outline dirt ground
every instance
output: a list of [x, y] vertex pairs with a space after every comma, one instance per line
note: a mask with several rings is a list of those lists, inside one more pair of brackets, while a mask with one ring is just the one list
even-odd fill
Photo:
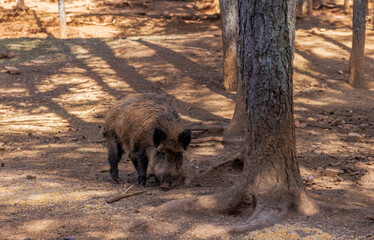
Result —
[[[66, 1], [68, 39], [60, 39], [57, 10], [57, 4], [45, 1], [27, 0], [28, 11], [16, 12], [12, 11], [13, 1], [5, 1], [0, 12], [0, 52], [10, 56], [0, 61], [0, 239], [70, 239], [200, 239], [209, 238], [201, 229], [217, 230], [221, 226], [244, 221], [251, 214], [244, 210], [234, 215], [220, 215], [156, 219], [152, 212], [156, 207], [170, 200], [210, 194], [231, 187], [240, 176], [241, 164], [226, 165], [203, 177], [198, 175], [213, 164], [230, 156], [240, 150], [238, 145], [213, 142], [192, 145], [186, 155], [186, 164], [192, 183], [188, 186], [178, 186], [167, 192], [162, 191], [151, 181], [145, 189], [145, 193], [109, 204], [105, 201], [125, 188], [134, 184], [134, 191], [144, 189], [136, 184], [136, 175], [131, 163], [125, 160], [120, 165], [121, 185], [110, 182], [104, 141], [100, 134], [106, 110], [118, 99], [133, 92], [151, 92], [167, 94], [175, 103], [186, 125], [197, 126], [202, 125], [228, 124], [233, 114], [235, 93], [225, 91], [222, 86], [222, 55], [220, 22], [214, 13], [193, 10], [193, 2], [155, 1], [153, 6], [145, 8], [114, 1]], [[238, 235], [224, 235], [215, 238], [249, 239], [374, 239], [374, 33], [371, 22], [367, 26], [365, 67], [370, 89], [352, 89], [346, 82], [351, 38], [351, 16], [343, 14], [340, 8], [315, 10], [314, 16], [299, 18], [297, 24], [294, 70], [294, 94], [298, 158], [308, 194], [317, 201], [331, 205], [312, 217], [292, 215], [273, 227]], [[129, 231], [126, 226], [135, 221], [152, 221], [156, 223], [141, 231]], [[338, 176], [326, 176], [319, 172], [329, 167], [339, 170]], [[219, 135], [223, 132], [195, 131], [194, 137]], [[10, 74], [4, 67], [18, 67], [20, 74]], [[360, 134], [352, 137], [348, 133]]]

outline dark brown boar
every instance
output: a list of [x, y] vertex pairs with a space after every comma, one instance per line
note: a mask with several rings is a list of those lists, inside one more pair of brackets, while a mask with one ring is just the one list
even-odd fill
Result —
[[169, 189], [173, 183], [184, 178], [183, 153], [187, 148], [191, 140], [191, 131], [188, 129], [184, 129], [179, 116], [177, 112], [167, 100], [164, 95], [150, 94], [136, 94], [128, 96], [117, 103], [107, 114], [105, 124], [104, 135], [107, 139], [108, 159], [110, 166], [110, 173], [113, 180], [118, 182], [118, 164], [124, 151], [127, 153], [138, 173], [138, 183], [145, 186], [147, 177], [147, 168], [148, 170], [148, 176], [154, 176], [156, 180], [161, 186], [162, 189]]

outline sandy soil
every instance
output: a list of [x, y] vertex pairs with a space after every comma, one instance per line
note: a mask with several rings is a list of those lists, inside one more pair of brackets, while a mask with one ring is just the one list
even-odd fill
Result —
[[[150, 181], [146, 193], [109, 204], [105, 201], [134, 183], [134, 192], [144, 188], [136, 185], [136, 175], [131, 163], [125, 160], [120, 165], [121, 184], [114, 184], [110, 181], [104, 141], [100, 134], [106, 110], [117, 100], [129, 93], [140, 92], [165, 93], [173, 99], [186, 125], [197, 126], [201, 124], [228, 124], [233, 114], [235, 93], [225, 91], [222, 86], [222, 56], [220, 23], [214, 14], [194, 10], [192, 2], [155, 1], [152, 7], [131, 6], [114, 1], [92, 1], [87, 9], [86, 1], [67, 1], [68, 39], [60, 39], [57, 10], [57, 3], [32, 0], [26, 2], [29, 10], [15, 13], [11, 8], [15, 2], [5, 1], [0, 12], [0, 52], [11, 56], [0, 61], [0, 239], [62, 239], [67, 236], [82, 239], [207, 239], [200, 228], [216, 230], [220, 226], [243, 221], [251, 214], [246, 210], [233, 215], [222, 215], [156, 219], [152, 213], [156, 207], [170, 200], [214, 193], [231, 186], [240, 176], [241, 164], [227, 165], [202, 178], [198, 177], [201, 172], [216, 162], [226, 158], [239, 150], [237, 145], [212, 142], [192, 145], [186, 155], [186, 166], [191, 176], [195, 176], [190, 186], [179, 186], [167, 192], [162, 191]], [[346, 83], [351, 36], [351, 17], [346, 15], [338, 8], [317, 10], [314, 16], [298, 19], [296, 38], [294, 93], [298, 158], [308, 194], [317, 201], [327, 203], [332, 206], [311, 217], [291, 216], [274, 227], [235, 236], [224, 235], [220, 238], [245, 239], [350, 239], [355, 238], [374, 239], [374, 94], [374, 33], [372, 25], [368, 23], [366, 45], [366, 77], [369, 82], [369, 90], [353, 89]], [[126, 225], [134, 221], [151, 221], [155, 223], [140, 232], [127, 231]], [[318, 171], [328, 167], [340, 170], [338, 176], [325, 176]], [[222, 132], [194, 131], [194, 137], [221, 135]], [[20, 74], [9, 74], [5, 67], [18, 67]], [[349, 140], [348, 133], [359, 133], [359, 139]], [[307, 181], [309, 176], [313, 176], [313, 182]]]

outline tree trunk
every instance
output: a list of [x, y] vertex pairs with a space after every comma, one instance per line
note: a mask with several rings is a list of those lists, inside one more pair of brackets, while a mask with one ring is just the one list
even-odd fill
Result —
[[22, 10], [26, 9], [25, 3], [24, 0], [17, 0], [16, 6], [16, 10]]
[[298, 1], [297, 6], [297, 14], [301, 16], [302, 15], [303, 15], [304, 0], [296, 0]]
[[58, 0], [59, 17], [60, 25], [61, 38], [66, 38], [67, 34], [66, 33], [66, 26], [65, 9], [64, 0]]
[[353, 26], [352, 47], [349, 62], [349, 82], [353, 87], [358, 88], [366, 88], [367, 86], [364, 75], [364, 59], [365, 37], [365, 30], [366, 4], [366, 0], [354, 0], [353, 7]]
[[[235, 109], [233, 118], [231, 120], [229, 125], [225, 131], [224, 136], [226, 138], [244, 138], [244, 122], [245, 108], [244, 87], [243, 83], [239, 77], [238, 79], [237, 68], [235, 65], [235, 76], [237, 80], [237, 92]], [[292, 58], [294, 53], [295, 45], [295, 34], [296, 18], [296, 14], [297, 0], [289, 0], [288, 3], [288, 25], [290, 29], [290, 38], [291, 50]], [[225, 11], [233, 12], [236, 11], [234, 14], [238, 17], [237, 9], [232, 9], [237, 6], [237, 1], [232, 1], [235, 3], [227, 4], [231, 1], [224, 1], [225, 3], [220, 3], [221, 9], [221, 15], [224, 14], [227, 18], [227, 14], [222, 13]], [[233, 25], [231, 29], [235, 29], [235, 40], [237, 42], [238, 20], [235, 20], [235, 28]], [[238, 60], [230, 58], [231, 63], [240, 64]], [[225, 45], [225, 41], [224, 39], [223, 50], [224, 54], [226, 49]], [[224, 36], [223, 29], [222, 31], [222, 36]], [[221, 24], [224, 25], [223, 19]], [[233, 24], [234, 20], [229, 23]], [[235, 52], [236, 50], [236, 42], [235, 43]], [[230, 74], [234, 74], [231, 71]], [[229, 32], [232, 34], [234, 32]], [[236, 51], [235, 56], [236, 58]], [[225, 70], [225, 64], [224, 67]], [[223, 76], [226, 77], [226, 75]]]
[[308, 0], [308, 4], [307, 15], [311, 16], [312, 14], [313, 16], [313, 0]]
[[289, 0], [287, 1], [288, 5], [288, 10], [287, 15], [289, 31], [290, 44], [291, 48], [292, 66], [293, 64], [294, 53], [295, 45], [295, 39], [296, 21], [296, 15], [297, 1], [299, 0]]
[[[289, 32], [287, 1], [258, 1], [252, 0], [250, 4], [243, 0], [239, 2], [239, 32], [238, 57], [243, 61], [238, 73], [244, 82], [246, 97], [246, 149], [244, 169], [244, 176], [241, 184], [245, 185], [261, 207], [271, 208], [279, 213], [292, 206], [297, 206], [300, 211], [306, 213], [313, 211], [313, 204], [308, 208], [309, 202], [302, 182], [296, 157], [296, 147], [294, 121], [293, 117], [292, 50]], [[274, 12], [278, 14], [270, 14]]]
[[344, 0], [344, 4], [343, 9], [345, 13], [349, 13], [350, 11], [350, 7], [349, 0]]
[[222, 27], [223, 54], [223, 60], [224, 64], [223, 66], [224, 86], [226, 90], [233, 91], [237, 90], [237, 72], [236, 55], [237, 47], [236, 49], [237, 39], [237, 22], [238, 18], [237, 7], [237, 0], [230, 1], [224, 0], [220, 0], [221, 23]]
[[245, 105], [243, 91], [243, 87], [241, 82], [238, 78], [237, 67], [237, 47], [238, 25], [238, 0], [231, 1], [221, 0], [220, 3], [221, 12], [222, 32], [223, 47], [224, 63], [223, 70], [224, 74], [224, 86], [226, 90], [237, 90], [236, 100], [236, 104], [234, 114], [232, 119], [227, 129], [225, 130], [224, 135], [225, 138], [243, 138], [244, 134], [244, 113]]
[[[224, 133], [224, 138], [244, 138], [244, 127], [245, 107], [244, 86], [242, 80], [243, 79], [238, 78], [237, 81], [237, 88], [236, 103], [233, 117], [230, 122], [229, 126], [227, 128]], [[235, 62], [240, 65], [240, 61], [238, 58]]]
[[293, 113], [292, 53], [287, 14], [287, 0], [239, 0], [238, 71], [238, 79], [242, 80], [244, 89], [243, 93], [245, 101], [245, 142], [244, 167], [241, 180], [229, 190], [218, 194], [170, 202], [161, 206], [161, 213], [192, 212], [233, 211], [244, 199], [251, 199], [254, 207], [254, 212], [245, 224], [221, 228], [228, 232], [242, 232], [272, 225], [291, 209], [295, 209], [304, 214], [313, 214], [316, 210], [316, 206], [307, 196], [302, 182], [296, 157], [296, 150], [295, 131]]

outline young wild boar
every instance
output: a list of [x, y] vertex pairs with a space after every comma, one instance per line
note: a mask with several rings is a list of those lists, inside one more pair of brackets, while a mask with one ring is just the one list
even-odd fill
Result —
[[118, 182], [118, 164], [121, 158], [123, 151], [127, 153], [138, 173], [138, 183], [145, 186], [147, 177], [147, 168], [148, 170], [148, 176], [154, 176], [156, 180], [161, 186], [162, 189], [168, 190], [175, 181], [184, 180], [183, 152], [186, 150], [191, 140], [191, 130], [183, 128], [181, 121], [177, 112], [166, 99], [164, 95], [150, 94], [135, 94], [126, 97], [117, 103], [107, 114], [105, 124], [104, 135], [107, 139], [108, 159], [110, 166], [110, 173], [113, 180]]

